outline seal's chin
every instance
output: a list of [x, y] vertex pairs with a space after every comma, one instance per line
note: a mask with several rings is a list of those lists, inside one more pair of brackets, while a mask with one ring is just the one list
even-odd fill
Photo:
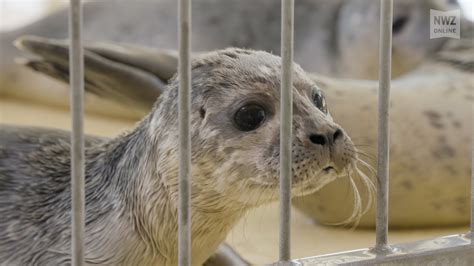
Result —
[[[338, 178], [347, 177], [351, 171], [347, 168], [338, 171], [335, 167], [329, 165], [319, 170], [313, 171], [313, 174], [307, 176], [295, 175], [293, 176], [292, 191], [292, 196], [302, 196], [314, 193], [321, 189], [325, 186]], [[270, 181], [265, 182], [260, 179], [250, 179], [245, 184], [248, 193], [240, 194], [245, 198], [247, 202], [262, 203], [277, 200], [279, 197], [279, 176], [272, 176]], [[256, 201], [250, 200], [248, 199], [254, 197]]]
[[310, 177], [306, 180], [303, 180], [297, 183], [293, 184], [292, 192], [294, 196], [302, 196], [314, 193], [318, 191], [328, 184], [340, 177], [345, 176], [344, 174], [339, 173], [332, 167], [326, 167], [321, 170], [317, 175]]

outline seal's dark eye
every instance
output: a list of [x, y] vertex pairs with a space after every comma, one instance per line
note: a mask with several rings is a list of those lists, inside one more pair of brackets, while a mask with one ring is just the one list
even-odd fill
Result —
[[256, 129], [262, 125], [265, 120], [266, 116], [265, 110], [262, 106], [255, 104], [250, 104], [241, 107], [234, 115], [234, 122], [237, 128], [242, 131], [251, 131]]
[[314, 95], [313, 100], [313, 101], [316, 107], [322, 111], [323, 113], [327, 114], [328, 111], [327, 108], [326, 102], [324, 97], [321, 91], [318, 90]]

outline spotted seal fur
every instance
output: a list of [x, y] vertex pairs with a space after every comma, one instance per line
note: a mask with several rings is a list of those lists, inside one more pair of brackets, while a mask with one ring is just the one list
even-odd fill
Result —
[[[472, 167], [471, 157], [472, 129], [473, 122], [472, 109], [474, 98], [474, 46], [471, 40], [452, 40], [443, 50], [434, 57], [403, 77], [392, 81], [391, 100], [391, 135], [389, 213], [389, 223], [391, 228], [421, 228], [445, 226], [467, 226], [470, 220], [470, 183]], [[358, 148], [365, 154], [362, 158], [371, 164], [375, 165], [377, 138], [376, 125], [377, 83], [370, 81], [332, 79], [318, 75], [312, 75], [312, 79], [323, 87], [333, 115], [353, 138]], [[349, 183], [339, 179], [314, 194], [295, 199], [294, 204], [307, 215], [321, 224], [331, 224], [346, 218], [352, 212], [352, 198], [333, 196], [347, 193]], [[375, 226], [375, 208], [361, 218], [359, 226], [371, 228]], [[358, 119], [352, 119], [355, 113]]]
[[[191, 128], [192, 144], [192, 265], [200, 265], [215, 251], [233, 225], [251, 208], [277, 199], [279, 162], [279, 81], [281, 73], [280, 58], [264, 52], [236, 49], [228, 49], [203, 55], [193, 61]], [[177, 144], [177, 109], [178, 82], [175, 78], [154, 106], [153, 110], [131, 131], [113, 139], [87, 137], [86, 142], [86, 207], [85, 254], [87, 263], [94, 264], [137, 265], [175, 265], [177, 261], [177, 175], [178, 171]], [[70, 258], [70, 170], [68, 133], [57, 130], [1, 126], [2, 142], [0, 148], [0, 229], [0, 260], [6, 265], [57, 264], [68, 263]], [[327, 110], [322, 92], [298, 65], [294, 65], [293, 170], [292, 195], [302, 195], [316, 191], [340, 176], [352, 174], [357, 154], [352, 141], [342, 128], [334, 123]]]

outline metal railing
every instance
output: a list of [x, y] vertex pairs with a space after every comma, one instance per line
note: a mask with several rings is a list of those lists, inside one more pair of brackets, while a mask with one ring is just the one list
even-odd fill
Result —
[[70, 48], [69, 52], [71, 73], [70, 75], [71, 97], [70, 101], [71, 103], [72, 129], [71, 138], [71, 202], [72, 206], [71, 217], [71, 243], [72, 255], [71, 262], [73, 266], [79, 266], [84, 264], [84, 240], [85, 194], [84, 181], [85, 177], [84, 154], [84, 135], [83, 124], [84, 108], [83, 104], [84, 92], [84, 62], [82, 42], [82, 9], [81, 0], [70, 0], [69, 28]]
[[280, 230], [279, 257], [280, 261], [290, 261], [290, 246], [291, 226], [291, 195], [292, 173], [292, 118], [293, 114], [292, 85], [292, 80], [293, 44], [294, 14], [294, 0], [282, 0], [282, 7], [281, 34], [281, 49], [282, 65], [281, 84], [280, 117], [281, 121], [280, 126]]
[[[471, 145], [471, 195], [471, 209], [470, 226], [470, 230], [469, 234], [468, 234], [471, 239], [472, 244], [474, 247], [474, 122], [472, 126]], [[472, 105], [472, 110], [471, 114], [473, 120], [474, 118], [474, 105]]]
[[[295, 260], [291, 260], [290, 250], [291, 182], [292, 90], [292, 78], [294, 10], [294, 0], [282, 0], [281, 42], [282, 64], [281, 89], [280, 192], [280, 227], [279, 264], [294, 264], [313, 265], [333, 263], [338, 264], [409, 263], [437, 263], [441, 255], [444, 263], [474, 262], [474, 173], [471, 182], [471, 222], [470, 233], [398, 245], [388, 245], [389, 128], [389, 114], [391, 59], [392, 19], [393, 0], [381, 0], [380, 65], [378, 123], [378, 153], [377, 174], [378, 178], [377, 193], [376, 244], [374, 249], [364, 249]], [[81, 34], [82, 26], [82, 13], [81, 0], [71, 0], [69, 24], [70, 28], [71, 109], [72, 119], [71, 151], [72, 231], [71, 235], [72, 265], [84, 265], [84, 153], [83, 112], [84, 65]], [[191, 265], [191, 208], [190, 201], [191, 177], [190, 98], [191, 88], [190, 43], [191, 21], [191, 0], [179, 0], [178, 18], [179, 38], [179, 148], [179, 180], [178, 243], [179, 265]]]
[[178, 245], [179, 265], [191, 265], [191, 179], [190, 175], [191, 171], [191, 143], [190, 128], [191, 84], [191, 75], [190, 50], [191, 44], [190, 40], [191, 22], [191, 4], [190, 0], [179, 0], [178, 22], [179, 34], [179, 61], [178, 65], [179, 83], [179, 177], [178, 231]]
[[379, 73], [378, 106], [378, 137], [377, 174], [378, 180], [377, 184], [376, 233], [376, 241], [375, 252], [389, 252], [388, 239], [388, 207], [389, 173], [389, 113], [390, 93], [391, 71], [392, 37], [392, 24], [393, 0], [381, 0], [380, 24]]

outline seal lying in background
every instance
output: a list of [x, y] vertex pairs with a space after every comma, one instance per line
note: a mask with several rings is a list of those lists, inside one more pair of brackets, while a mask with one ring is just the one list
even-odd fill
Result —
[[[295, 2], [295, 61], [302, 65], [304, 69], [326, 75], [351, 78], [376, 79], [378, 62], [377, 54], [378, 40], [378, 1], [299, 0]], [[270, 0], [236, 0], [232, 1], [196, 0], [193, 3], [193, 14], [192, 47], [194, 51], [207, 51], [229, 47], [249, 48], [278, 53], [280, 49], [280, 1]], [[84, 3], [84, 40], [126, 43], [131, 43], [152, 48], [177, 49], [176, 0], [138, 1], [110, 0], [102, 0]], [[37, 35], [50, 38], [62, 39], [68, 37], [67, 10], [63, 10], [50, 15], [35, 23], [14, 31], [0, 33], [0, 90], [8, 95], [64, 107], [68, 106], [67, 96], [62, 85], [40, 76], [34, 75], [14, 63], [14, 58], [20, 55], [12, 45], [13, 41], [22, 35]], [[429, 9], [450, 10], [447, 0], [398, 0], [394, 2], [393, 76], [405, 73], [438, 51], [446, 39], [429, 39], [426, 35], [429, 30]], [[112, 115], [120, 108], [116, 104], [102, 102], [95, 97], [88, 95], [87, 110]], [[127, 71], [133, 71], [124, 64], [116, 64], [115, 69], [123, 68]], [[139, 117], [142, 113], [128, 110], [130, 117]], [[146, 72], [138, 71], [141, 76]], [[166, 84], [159, 84], [162, 88]]]
[[[464, 225], [469, 222], [469, 214], [470, 146], [472, 120], [470, 107], [474, 98], [473, 54], [474, 48], [471, 40], [451, 40], [433, 58], [402, 78], [395, 79], [392, 84], [392, 112], [391, 129], [392, 141], [390, 195], [390, 227], [414, 227]], [[111, 100], [121, 101], [129, 95], [133, 100], [126, 101], [137, 108], [150, 110], [151, 106], [146, 98], [138, 99], [141, 87], [125, 80], [133, 81], [141, 77], [132, 71], [118, 72], [114, 66], [122, 64], [132, 69], [144, 71], [151, 77], [165, 81], [175, 73], [177, 60], [173, 52], [147, 49], [140, 53], [139, 47], [127, 48], [119, 45], [103, 43], [99, 45], [92, 43], [86, 47], [86, 60], [90, 71], [86, 73], [86, 89]], [[340, 80], [312, 74], [312, 79], [323, 86], [333, 115], [355, 139], [363, 153], [376, 154], [376, 98], [377, 82], [353, 80]], [[348, 185], [341, 179], [325, 187], [318, 193], [295, 201], [295, 205], [318, 222], [335, 223], [345, 219], [352, 211], [351, 197], [334, 197], [334, 195], [346, 195]], [[26, 65], [38, 71], [67, 82], [68, 72], [67, 45], [59, 41], [31, 37], [18, 40], [19, 47], [39, 55], [42, 59], [25, 62]], [[369, 213], [360, 220], [360, 226], [370, 227], [374, 225], [373, 213]], [[113, 94], [107, 90], [107, 84], [115, 84]], [[155, 87], [156, 95], [160, 95], [160, 89]], [[107, 80], [100, 74], [108, 73]]]
[[[228, 49], [203, 55], [192, 61], [192, 107], [191, 111], [192, 161], [192, 265], [199, 265], [209, 258], [236, 222], [250, 209], [278, 198], [279, 150], [279, 89], [281, 71], [280, 58], [264, 52], [235, 49]], [[177, 111], [178, 79], [173, 79], [150, 113], [131, 131], [111, 140], [86, 137], [86, 205], [85, 254], [87, 263], [122, 265], [177, 265], [177, 217], [178, 133]], [[70, 158], [69, 133], [57, 130], [1, 126], [2, 140], [0, 151], [0, 245], [0, 259], [3, 263], [20, 265], [45, 264], [59, 265], [70, 260]], [[351, 140], [341, 127], [334, 123], [328, 112], [322, 92], [307, 76], [299, 66], [294, 65], [293, 175], [292, 195], [302, 195], [314, 192], [339, 177], [350, 175], [356, 169], [357, 153]], [[369, 188], [374, 188], [369, 180], [365, 179]]]
[[[432, 61], [427, 62], [411, 73], [392, 81], [390, 130], [391, 140], [390, 165], [389, 222], [390, 228], [420, 228], [446, 226], [467, 226], [470, 220], [470, 186], [472, 163], [471, 158], [474, 92], [474, 49], [472, 41], [467, 40], [466, 46], [456, 45], [452, 51], [446, 51], [437, 55]], [[352, 137], [358, 149], [367, 155], [361, 157], [374, 166], [377, 143], [377, 82], [352, 80], [339, 80], [313, 75], [312, 79], [323, 88], [334, 119], [342, 125]], [[352, 202], [351, 195], [342, 197], [333, 195], [347, 195], [349, 183], [341, 179], [330, 184], [316, 193], [294, 199], [292, 204], [317, 222], [324, 224], [335, 224], [351, 214]], [[360, 227], [375, 227], [375, 208], [372, 208], [359, 222]]]

